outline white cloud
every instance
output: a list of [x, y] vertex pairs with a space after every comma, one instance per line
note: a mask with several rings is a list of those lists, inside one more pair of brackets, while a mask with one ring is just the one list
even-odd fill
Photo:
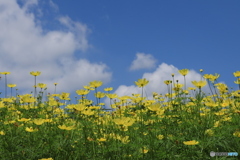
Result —
[[130, 71], [131, 70], [147, 69], [154, 68], [157, 61], [151, 54], [139, 53], [137, 53], [136, 56], [136, 58], [132, 63], [130, 67]]
[[74, 58], [74, 53], [84, 51], [90, 47], [87, 38], [89, 31], [87, 25], [72, 20], [68, 17], [64, 16], [59, 19], [62, 25], [66, 27], [65, 31], [59, 30], [45, 31], [40, 25], [36, 24], [36, 18], [32, 12], [31, 14], [27, 8], [33, 5], [38, 6], [37, 0], [23, 1], [24, 5], [20, 7], [16, 0], [0, 0], [0, 65], [1, 71], [9, 71], [12, 73], [8, 77], [9, 83], [16, 83], [19, 90], [33, 90], [32, 88], [34, 80], [34, 77], [29, 74], [30, 71], [42, 71], [41, 75], [37, 77], [37, 82], [47, 83], [48, 85], [49, 92], [53, 92], [54, 88], [53, 82], [59, 83], [57, 90], [60, 91], [71, 92], [80, 88], [88, 82], [92, 80], [101, 80], [105, 83], [111, 81], [111, 73], [107, 71], [108, 67], [104, 64], [100, 63], [92, 63], [87, 60]]
[[[168, 93], [167, 85], [163, 82], [166, 80], [173, 80], [171, 75], [173, 72], [174, 76], [174, 81], [178, 80], [179, 82], [178, 83], [184, 84], [184, 78], [178, 71], [179, 69], [172, 65], [169, 65], [165, 63], [162, 63], [154, 72], [150, 73], [144, 73], [142, 77], [142, 78], [146, 78], [149, 82], [144, 88], [144, 96], [148, 98], [148, 99], [152, 99], [152, 94], [153, 92], [157, 92], [159, 94], [164, 94]], [[115, 91], [114, 93], [115, 93], [119, 96], [123, 96], [125, 95], [132, 96], [132, 93], [136, 93], [141, 94], [141, 88], [137, 87], [133, 81], [133, 85], [128, 86], [124, 85], [120, 85]], [[190, 70], [188, 74], [186, 76], [186, 87], [194, 87], [192, 83], [190, 82], [195, 80], [197, 81], [201, 80], [201, 75], [195, 71], [194, 70]], [[202, 90], [206, 93], [210, 93], [210, 92], [207, 86], [205, 86]], [[109, 107], [109, 100], [105, 98], [105, 102]]]

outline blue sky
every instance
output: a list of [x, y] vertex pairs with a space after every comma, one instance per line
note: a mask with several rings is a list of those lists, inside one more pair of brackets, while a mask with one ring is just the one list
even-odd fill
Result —
[[[166, 92], [166, 87], [162, 82], [171, 78], [171, 73], [175, 73], [177, 79], [182, 80], [182, 76], [177, 73], [178, 69], [186, 68], [192, 70], [187, 76], [188, 82], [187, 87], [192, 86], [191, 81], [200, 79], [199, 69], [203, 69], [205, 74], [220, 73], [219, 81], [225, 83], [230, 87], [238, 88], [233, 82], [235, 79], [232, 73], [239, 70], [240, 29], [240, 1], [236, 0], [226, 1], [220, 0], [202, 1], [178, 0], [154, 0], [150, 1], [138, 0], [127, 1], [93, 0], [84, 1], [44, 0], [0, 0], [0, 30], [0, 67], [2, 71], [10, 71], [11, 73], [8, 77], [9, 83], [16, 83], [20, 91], [25, 93], [32, 90], [33, 78], [28, 72], [33, 71], [42, 71], [37, 81], [48, 84], [48, 91], [52, 93], [54, 89], [53, 83], [58, 82], [57, 91], [62, 92], [70, 92], [73, 98], [76, 94], [75, 90], [80, 89], [89, 82], [93, 80], [100, 80], [104, 82], [104, 86], [100, 88], [101, 91], [105, 87], [114, 87], [113, 91], [121, 96], [141, 91], [133, 84], [137, 79], [145, 78], [151, 81], [145, 91], [150, 95], [154, 91], [161, 93]], [[0, 83], [2, 90], [4, 86], [3, 77]]]

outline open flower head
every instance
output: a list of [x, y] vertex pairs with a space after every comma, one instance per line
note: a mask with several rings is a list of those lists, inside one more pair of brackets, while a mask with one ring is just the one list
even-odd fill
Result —
[[135, 83], [137, 86], [141, 88], [142, 87], [146, 86], [149, 82], [149, 81], [144, 78], [145, 79], [140, 79], [137, 81], [135, 81]]
[[95, 81], [97, 80], [90, 82], [89, 85], [94, 88], [96, 88], [100, 87], [103, 83], [100, 81]]
[[6, 75], [11, 73], [9, 72], [0, 72], [0, 74]]
[[34, 129], [31, 127], [27, 127], [24, 129], [28, 132], [34, 132], [38, 131], [38, 129]]
[[112, 91], [114, 89], [111, 87], [107, 88], [104, 88], [104, 91]]
[[204, 87], [207, 83], [206, 81], [197, 81], [199, 82], [195, 81], [192, 81], [192, 83], [195, 87], [200, 88]]
[[183, 70], [179, 70], [179, 73], [184, 76], [186, 76], [189, 72], [189, 70], [187, 69], [181, 69]]
[[16, 84], [8, 84], [7, 86], [11, 88], [16, 87]]
[[80, 90], [76, 90], [76, 93], [79, 95], [86, 95], [91, 91], [82, 89]]
[[240, 71], [237, 71], [233, 73], [234, 77], [240, 77]]
[[36, 71], [36, 72], [33, 71], [29, 73], [34, 76], [38, 76], [42, 73], [40, 71]]
[[199, 144], [199, 142], [195, 140], [191, 140], [193, 141], [184, 141], [183, 143], [186, 145], [195, 145]]
[[38, 83], [38, 87], [42, 89], [47, 87], [47, 84], [42, 83]]

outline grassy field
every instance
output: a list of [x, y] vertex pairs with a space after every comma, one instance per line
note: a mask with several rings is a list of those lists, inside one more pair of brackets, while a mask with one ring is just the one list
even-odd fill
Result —
[[[148, 80], [144, 79], [140, 79], [134, 83], [142, 89], [142, 94], [134, 94], [131, 96], [119, 96], [111, 93], [112, 88], [106, 88], [101, 92], [97, 91], [98, 87], [102, 86], [102, 82], [96, 81], [90, 82], [88, 86], [84, 86], [85, 89], [75, 91], [80, 97], [77, 104], [70, 104], [69, 93], [54, 94], [48, 95], [47, 101], [42, 102], [44, 88], [46, 88], [46, 84], [36, 84], [36, 79], [40, 72], [31, 72], [30, 74], [34, 76], [35, 89], [37, 87], [41, 88], [41, 92], [32, 94], [13, 96], [0, 99], [0, 160], [14, 160], [53, 160], [129, 160], [140, 159], [144, 160], [173, 159], [204, 159], [236, 159], [240, 157], [229, 157], [220, 156], [210, 157], [210, 151], [221, 152], [238, 152], [240, 155], [240, 89], [232, 92], [225, 84], [217, 83], [218, 75], [203, 75], [202, 81], [193, 81], [194, 88], [185, 88], [186, 84], [179, 84], [178, 81], [174, 81], [174, 74], [171, 79], [164, 82], [169, 92], [163, 96], [157, 93], [152, 93], [152, 99], [148, 99], [143, 95], [144, 87], [148, 84]], [[111, 106], [111, 110], [104, 110], [104, 103], [100, 103], [100, 99], [108, 96]], [[4, 75], [6, 86], [10, 87], [12, 96], [12, 89], [17, 85], [11, 84], [7, 84], [7, 75], [10, 72], [0, 72]], [[240, 72], [238, 71], [233, 73], [237, 80], [235, 82], [239, 87], [240, 81]], [[96, 98], [95, 102], [86, 98], [90, 92], [94, 92]], [[210, 95], [202, 92], [202, 87], [209, 87], [211, 91]], [[183, 76], [185, 81], [188, 69], [178, 70]], [[5, 88], [5, 93], [7, 93], [7, 88]]]

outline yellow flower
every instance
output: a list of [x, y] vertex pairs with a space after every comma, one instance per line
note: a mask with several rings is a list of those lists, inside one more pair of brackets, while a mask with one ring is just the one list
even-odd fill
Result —
[[0, 131], [0, 135], [5, 135], [5, 132], [4, 131]]
[[22, 97], [23, 104], [24, 103], [31, 103], [36, 101], [37, 100], [33, 97], [26, 96]]
[[114, 89], [111, 87], [107, 88], [105, 88], [104, 91], [112, 91]]
[[240, 71], [237, 71], [233, 73], [235, 77], [240, 77]]
[[177, 88], [180, 89], [181, 88], [185, 85], [179, 83], [174, 85], [176, 89]]
[[240, 137], [240, 131], [237, 131], [233, 133], [234, 136], [239, 137]]
[[167, 80], [163, 82], [167, 85], [168, 85], [172, 83], [172, 81], [171, 80]]
[[34, 132], [38, 131], [38, 129], [34, 129], [31, 127], [27, 127], [24, 129], [28, 132]]
[[60, 96], [58, 97], [62, 100], [70, 100], [69, 95], [71, 94], [69, 93], [62, 92]]
[[191, 141], [184, 141], [183, 143], [186, 145], [194, 145], [199, 144], [199, 142], [195, 140]]
[[63, 130], [72, 130], [76, 127], [72, 126], [60, 125], [57, 127]]
[[214, 132], [212, 129], [208, 129], [205, 131], [205, 135], [206, 134], [210, 136], [211, 136], [215, 133]]
[[149, 106], [148, 107], [149, 110], [153, 111], [157, 111], [161, 110], [160, 106], [161, 108], [161, 104], [160, 103], [156, 103], [154, 104], [153, 104]]
[[86, 109], [88, 110], [83, 110], [82, 113], [86, 115], [90, 116], [95, 114], [95, 112], [90, 109]]
[[10, 74], [10, 72], [0, 72], [0, 74], [4, 74], [5, 75]]
[[78, 111], [83, 111], [84, 110], [86, 106], [83, 104], [76, 104], [72, 107]]
[[39, 118], [41, 119], [34, 119], [33, 122], [37, 125], [42, 125], [45, 121], [46, 120]]
[[148, 153], [148, 151], [149, 151], [147, 147], [142, 147], [144, 148], [140, 148], [140, 152], [146, 154], [144, 153]]
[[203, 72], [203, 69], [200, 69], [200, 72]]
[[105, 142], [106, 140], [106, 138], [99, 138], [101, 139], [96, 139], [101, 142]]
[[76, 93], [79, 95], [86, 95], [91, 91], [82, 89], [80, 90], [76, 90]]
[[117, 140], [118, 138], [122, 143], [126, 144], [130, 142], [129, 137], [130, 136], [124, 136], [126, 137], [121, 136], [117, 136]]
[[29, 118], [30, 119], [22, 118], [17, 120], [21, 122], [26, 122], [32, 120]]
[[189, 70], [187, 69], [181, 69], [183, 70], [179, 70], [179, 73], [183, 75], [184, 76], [186, 76], [188, 74]]
[[38, 87], [42, 89], [45, 88], [46, 88], [47, 85], [43, 83], [38, 83]]
[[116, 95], [118, 94], [106, 94], [107, 97], [111, 99], [119, 97]]
[[95, 81], [97, 80], [93, 81], [89, 83], [90, 87], [98, 88], [99, 87], [103, 84], [101, 81]]
[[98, 92], [94, 94], [96, 98], [103, 98], [105, 95], [105, 93], [99, 92]]
[[196, 90], [196, 88], [192, 87], [188, 87], [188, 90]]
[[161, 140], [165, 137], [162, 135], [158, 135], [157, 138]]
[[238, 78], [237, 81], [233, 81], [235, 82], [233, 83], [240, 84], [240, 78]]
[[42, 73], [40, 71], [36, 71], [36, 72], [33, 71], [29, 73], [34, 76], [38, 76]]
[[8, 84], [7, 86], [11, 88], [16, 87], [16, 84]]
[[40, 160], [55, 160], [52, 158], [43, 158], [41, 159], [37, 159]]
[[195, 87], [200, 88], [204, 87], [207, 83], [206, 81], [197, 81], [199, 82], [195, 81], [192, 81], [192, 83]]
[[120, 117], [122, 118], [117, 118], [113, 120], [117, 125], [121, 125], [128, 126], [134, 125], [132, 124], [136, 121], [135, 120], [129, 117]]
[[93, 86], [84, 86], [83, 85], [84, 89], [91, 90], [95, 90], [95, 89], [91, 87]]
[[54, 83], [55, 87], [58, 83]]
[[218, 121], [217, 121], [214, 123], [214, 127], [219, 127], [220, 126], [220, 122]]
[[149, 82], [149, 81], [144, 78], [145, 79], [140, 79], [137, 81], [135, 81], [135, 83], [137, 86], [141, 88], [142, 87], [146, 86]]

